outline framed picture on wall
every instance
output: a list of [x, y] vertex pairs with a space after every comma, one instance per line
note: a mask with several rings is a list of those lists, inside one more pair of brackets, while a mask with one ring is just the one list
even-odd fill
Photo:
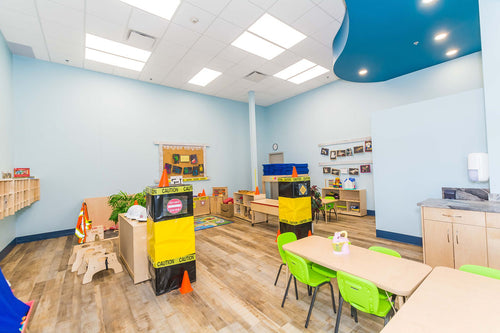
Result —
[[368, 163], [368, 165], [360, 165], [360, 172], [363, 173], [371, 173], [371, 167]]
[[346, 150], [337, 150], [337, 155], [338, 157], [342, 157], [346, 156]]
[[336, 169], [332, 168], [331, 170], [331, 174], [335, 176], [340, 176], [340, 169]]
[[362, 145], [360, 146], [355, 146], [354, 149], [354, 154], [356, 154], [363, 153], [364, 151], [364, 146]]
[[330, 158], [331, 160], [335, 160], [337, 156], [336, 153], [336, 151], [335, 150], [331, 150], [330, 153]]
[[349, 168], [349, 175], [359, 175], [359, 168]]
[[330, 174], [331, 172], [331, 167], [323, 167], [323, 173], [326, 174]]
[[347, 148], [346, 151], [346, 156], [353, 156], [353, 149], [351, 148]]
[[348, 169], [346, 168], [341, 168], [340, 170], [341, 174], [348, 174]]
[[370, 139], [369, 141], [365, 141], [365, 152], [372, 152], [372, 142]]
[[328, 156], [329, 154], [329, 149], [327, 148], [321, 148], [321, 155], [323, 155]]

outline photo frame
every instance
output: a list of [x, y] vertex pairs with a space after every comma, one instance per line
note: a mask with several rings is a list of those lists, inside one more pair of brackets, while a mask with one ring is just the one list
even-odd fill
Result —
[[359, 168], [349, 168], [349, 175], [359, 175]]
[[371, 165], [367, 164], [368, 165], [360, 165], [360, 172], [363, 173], [371, 173]]
[[331, 150], [330, 153], [330, 158], [331, 160], [335, 160], [337, 156], [337, 152], [335, 150]]
[[332, 168], [331, 170], [331, 174], [335, 176], [340, 176], [340, 169], [338, 169]]
[[329, 154], [329, 149], [327, 148], [321, 148], [321, 155], [323, 155], [328, 156]]
[[372, 141], [370, 140], [366, 141], [365, 142], [365, 152], [372, 152]]
[[353, 156], [353, 149], [351, 148], [347, 148], [346, 151], [346, 156]]
[[345, 157], [346, 155], [346, 150], [344, 149], [342, 150], [337, 150], [337, 157]]
[[358, 146], [355, 146], [354, 149], [354, 154], [356, 154], [363, 153], [364, 151], [364, 146], [362, 145]]
[[181, 174], [182, 172], [182, 167], [178, 166], [173, 166], [172, 171], [175, 174]]
[[167, 174], [171, 174], [172, 170], [172, 165], [168, 163], [165, 163], [165, 168], [164, 166], [165, 170], [166, 168]]
[[323, 173], [326, 174], [330, 174], [331, 172], [331, 167], [323, 167]]
[[348, 169], [346, 168], [341, 168], [340, 170], [341, 174], [348, 174]]

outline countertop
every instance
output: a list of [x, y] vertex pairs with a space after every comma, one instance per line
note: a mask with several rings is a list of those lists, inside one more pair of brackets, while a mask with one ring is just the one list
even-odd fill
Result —
[[500, 202], [492, 201], [477, 201], [463, 200], [441, 199], [427, 199], [427, 200], [417, 203], [417, 205], [423, 207], [427, 207], [449, 209], [465, 210], [472, 211], [478, 211], [485, 212], [500, 213]]

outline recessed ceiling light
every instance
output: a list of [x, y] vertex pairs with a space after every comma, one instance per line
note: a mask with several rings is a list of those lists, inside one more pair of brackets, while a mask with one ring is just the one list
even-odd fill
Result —
[[363, 76], [367, 74], [368, 72], [368, 70], [366, 69], [362, 69], [360, 70], [359, 70], [358, 74], [361, 76]]
[[280, 46], [285, 48], [289, 48], [293, 46], [301, 41], [307, 37], [303, 34], [277, 19], [270, 15], [266, 13], [247, 30], [266, 39]]
[[141, 72], [145, 64], [146, 63], [126, 58], [103, 52], [92, 49], [86, 48], [85, 51], [85, 57], [86, 59], [110, 65]]
[[449, 57], [456, 55], [458, 53], [458, 49], [451, 49], [447, 51], [446, 54]]
[[414, 45], [416, 46], [419, 45], [420, 42], [418, 41], [414, 41], [413, 44]]
[[445, 39], [448, 35], [448, 33], [446, 32], [441, 32], [443, 33], [439, 33], [434, 36], [434, 40], [436, 41], [440, 41]]
[[422, 0], [422, 3], [425, 4], [431, 4], [436, 1], [434, 0]]
[[204, 68], [194, 76], [189, 82], [191, 84], [199, 85], [204, 87], [214, 80], [223, 73], [206, 68]]
[[231, 45], [237, 47], [246, 51], [264, 58], [270, 60], [286, 50], [257, 36], [246, 31], [236, 39]]
[[155, 15], [166, 19], [170, 20], [178, 7], [180, 3], [180, 0], [121, 0], [121, 1]]
[[127, 58], [144, 62], [147, 62], [151, 54], [151, 52], [130, 46], [110, 40], [86, 33], [86, 47], [119, 56]]
[[273, 75], [276, 77], [286, 80], [315, 66], [316, 66], [316, 64], [306, 59], [303, 59], [298, 62], [294, 64], [275, 74]]
[[300, 84], [314, 78], [323, 74], [329, 71], [329, 70], [321, 66], [318, 65], [300, 74], [295, 76], [288, 80], [289, 81], [296, 84]]

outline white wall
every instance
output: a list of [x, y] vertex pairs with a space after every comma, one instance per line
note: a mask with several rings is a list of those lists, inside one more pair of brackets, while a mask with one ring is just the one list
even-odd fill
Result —
[[[131, 193], [141, 191], [159, 177], [158, 147], [154, 145], [154, 141], [208, 144], [206, 169], [211, 181], [194, 182], [195, 194], [204, 189], [211, 194], [211, 186], [228, 186], [230, 192], [240, 189], [250, 189], [251, 184], [250, 173], [248, 109], [247, 104], [137, 81], [22, 57], [14, 56], [15, 147], [16, 151], [15, 165], [31, 167], [32, 174], [41, 179], [41, 200], [19, 214], [17, 224], [17, 236], [21, 236], [71, 228], [75, 226], [82, 200], [87, 197], [107, 196], [122, 190]], [[262, 112], [262, 108], [258, 107], [257, 112]]]
[[441, 198], [441, 187], [488, 187], [488, 183], [474, 183], [469, 181], [467, 169], [467, 154], [473, 152], [486, 152], [485, 118], [484, 111], [483, 89], [475, 89], [469, 91], [372, 113], [372, 136], [377, 148], [374, 152], [374, 161], [376, 168], [374, 175], [376, 212], [376, 230], [388, 231], [405, 235], [421, 237], [420, 208], [415, 204], [429, 198]]
[[[13, 134], [13, 119], [14, 115], [12, 101], [12, 56], [0, 31], [0, 171], [7, 172], [12, 172], [14, 166], [13, 145], [12, 132]], [[10, 216], [0, 220], [0, 251], [15, 238], [15, 216]]]
[[[271, 150], [272, 143], [277, 142], [284, 153], [286, 162], [309, 163], [312, 184], [323, 186], [325, 177], [317, 163], [324, 161], [319, 152], [318, 144], [354, 138], [371, 136], [371, 113], [377, 111], [482, 87], [481, 56], [479, 52], [471, 55], [463, 57], [388, 81], [379, 83], [353, 83], [340, 80], [273, 105], [267, 108], [264, 131], [258, 130], [259, 141], [259, 149], [265, 148], [259, 152], [259, 164], [267, 163], [267, 155]], [[357, 176], [359, 188], [367, 188], [367, 209], [376, 210], [374, 201], [372, 176]], [[374, 150], [378, 147], [375, 141]], [[373, 166], [376, 172], [377, 166]]]

